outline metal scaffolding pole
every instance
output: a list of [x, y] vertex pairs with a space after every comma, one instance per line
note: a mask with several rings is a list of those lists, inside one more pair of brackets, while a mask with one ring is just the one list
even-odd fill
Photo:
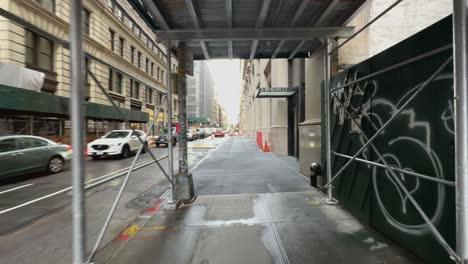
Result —
[[187, 113], [186, 108], [187, 86], [187, 81], [186, 74], [191, 72], [193, 68], [193, 55], [187, 51], [185, 45], [182, 41], [179, 45], [177, 52], [179, 71], [177, 75], [179, 107], [178, 111], [179, 129], [178, 137], [179, 139], [178, 145], [179, 155], [179, 168], [177, 176], [176, 174], [177, 190], [177, 200], [181, 202], [185, 201], [190, 202], [194, 197], [194, 191], [193, 176], [188, 170], [187, 134]]
[[84, 70], [82, 46], [82, 26], [81, 19], [82, 5], [81, 0], [71, 0], [70, 41], [71, 63], [71, 88], [70, 111], [72, 131], [72, 144], [74, 148], [72, 160], [72, 187], [73, 243], [73, 264], [81, 264], [85, 263], [86, 240], [85, 217], [84, 182], [83, 171], [84, 173], [84, 157], [82, 152], [84, 145], [84, 129], [83, 124], [85, 123], [83, 111], [83, 84]]
[[188, 173], [188, 168], [187, 145], [187, 113], [186, 108], [187, 86], [187, 81], [185, 73], [185, 68], [183, 64], [185, 63], [184, 57], [185, 55], [185, 47], [183, 43], [181, 43], [177, 51], [179, 67], [178, 66], [179, 71], [177, 74], [178, 108], [178, 119], [179, 123], [178, 144], [179, 173]]
[[175, 203], [176, 199], [176, 195], [175, 191], [176, 185], [173, 168], [173, 152], [172, 139], [173, 141], [172, 132], [172, 98], [171, 75], [171, 47], [170, 49], [171, 42], [167, 40], [166, 45], [167, 64], [166, 71], [166, 78], [167, 100], [167, 107], [168, 115], [167, 119], [168, 133], [168, 160], [169, 176], [173, 184], [171, 185], [170, 200], [171, 203]]
[[[331, 117], [330, 110], [331, 106], [330, 101], [330, 89], [331, 63], [330, 56], [331, 46], [330, 39], [325, 39], [324, 62], [324, 90], [325, 100], [324, 104], [326, 124], [326, 166], [327, 182], [330, 183], [332, 179], [331, 151]], [[333, 184], [328, 184], [327, 191], [327, 197], [325, 200], [327, 204], [336, 204], [339, 202], [333, 198]]]
[[453, 0], [453, 7], [454, 57], [454, 64], [455, 122], [455, 140], [456, 186], [456, 216], [457, 252], [460, 258], [460, 263], [468, 263], [468, 121], [468, 56], [468, 0]]

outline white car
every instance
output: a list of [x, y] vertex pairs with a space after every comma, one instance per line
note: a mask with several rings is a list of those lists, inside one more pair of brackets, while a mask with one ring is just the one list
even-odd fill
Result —
[[195, 132], [191, 129], [188, 129], [187, 132], [187, 140], [190, 141], [191, 141], [195, 140], [194, 133]]
[[[147, 146], [147, 135], [143, 131], [137, 130], [133, 132], [130, 130], [112, 130], [102, 137], [91, 142], [87, 146], [87, 154], [96, 160], [104, 156], [120, 156], [124, 158], [127, 158], [137, 151], [141, 145], [141, 143], [137, 136], [137, 132], [140, 137], [145, 143]], [[145, 149], [142, 150], [145, 152]]]

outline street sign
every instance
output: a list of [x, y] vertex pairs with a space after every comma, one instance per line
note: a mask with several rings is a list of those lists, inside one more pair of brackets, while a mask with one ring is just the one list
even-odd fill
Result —
[[263, 88], [258, 88], [256, 96], [256, 98], [280, 98], [293, 96], [297, 91], [299, 87], [267, 87]]

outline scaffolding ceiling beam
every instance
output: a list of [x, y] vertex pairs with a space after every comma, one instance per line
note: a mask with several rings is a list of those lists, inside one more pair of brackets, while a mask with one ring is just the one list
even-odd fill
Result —
[[307, 28], [263, 28], [259, 29], [255, 28], [229, 29], [204, 29], [182, 30], [170, 30], [156, 31], [161, 40], [197, 41], [240, 41], [263, 40], [279, 40], [283, 41], [288, 40], [310, 40], [318, 38], [345, 38], [352, 35], [354, 31], [354, 27], [311, 27]]

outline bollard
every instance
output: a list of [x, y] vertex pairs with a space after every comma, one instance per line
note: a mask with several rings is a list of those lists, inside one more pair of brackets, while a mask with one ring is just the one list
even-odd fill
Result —
[[311, 163], [310, 168], [310, 186], [315, 187], [317, 187], [317, 181], [319, 175], [320, 177], [322, 170], [322, 169], [320, 165], [318, 163], [314, 162], [315, 163]]

